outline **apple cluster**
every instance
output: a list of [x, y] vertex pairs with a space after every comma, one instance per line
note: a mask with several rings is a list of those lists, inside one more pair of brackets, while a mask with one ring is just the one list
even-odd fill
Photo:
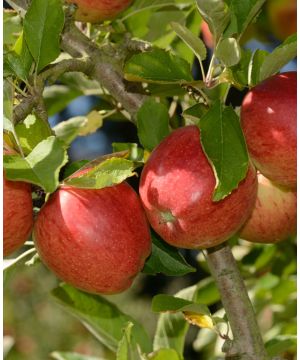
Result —
[[[153, 152], [143, 170], [140, 185], [140, 195], [148, 218], [152, 227], [169, 244], [184, 248], [206, 248], [218, 245], [240, 231], [240, 238], [255, 242], [272, 243], [280, 241], [295, 233], [296, 225], [296, 71], [272, 76], [256, 86], [246, 95], [241, 108], [241, 123], [250, 155], [249, 169], [246, 177], [230, 195], [217, 203], [212, 200], [216, 182], [213, 170], [207, 159], [200, 143], [200, 132], [197, 126], [189, 126], [176, 130], [163, 141]], [[256, 171], [260, 172], [258, 177]]]
[[42, 261], [61, 279], [82, 290], [93, 293], [113, 294], [126, 290], [143, 267], [151, 251], [151, 239], [148, 221], [153, 228], [166, 242], [177, 247], [194, 249], [207, 248], [220, 244], [239, 232], [241, 237], [250, 241], [268, 243], [284, 240], [295, 232], [296, 224], [296, 72], [273, 75], [249, 91], [243, 102], [241, 110], [241, 123], [251, 159], [246, 177], [232, 193], [216, 203], [212, 200], [216, 182], [214, 171], [205, 154], [200, 141], [200, 129], [195, 125], [183, 127], [174, 131], [156, 147], [144, 167], [140, 178], [139, 196], [126, 182], [101, 189], [84, 189], [63, 185], [43, 205], [34, 223], [30, 184], [4, 179], [4, 256], [9, 255], [23, 245], [32, 231], [36, 247]]

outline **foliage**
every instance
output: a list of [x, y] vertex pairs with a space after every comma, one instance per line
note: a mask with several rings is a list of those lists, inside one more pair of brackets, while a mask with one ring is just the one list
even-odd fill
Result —
[[[264, 0], [227, 1], [219, 0], [137, 0], [119, 18], [107, 23], [79, 27], [96, 45], [81, 45], [70, 50], [63, 39], [70, 26], [70, 7], [57, 0], [32, 0], [26, 12], [4, 12], [4, 142], [7, 147], [15, 149], [16, 154], [4, 155], [3, 165], [7, 179], [29, 182], [35, 186], [35, 194], [41, 201], [40, 193], [49, 195], [63, 184], [89, 189], [110, 186], [136, 176], [151, 152], [171, 131], [182, 125], [196, 124], [201, 130], [201, 143], [217, 179], [213, 200], [217, 202], [229, 195], [246, 176], [249, 160], [245, 140], [240, 126], [238, 110], [227, 104], [227, 98], [231, 85], [239, 90], [254, 86], [266, 78], [276, 73], [296, 55], [296, 35], [292, 35], [270, 53], [258, 49], [252, 53], [242, 48], [240, 39], [263, 6]], [[29, 339], [38, 338], [40, 328], [28, 314], [37, 311], [39, 306], [54, 315], [52, 320], [44, 314], [51, 329], [43, 331], [56, 333], [51, 337], [54, 348], [45, 347], [48, 353], [28, 353], [32, 360], [44, 357], [51, 352], [51, 358], [61, 360], [125, 359], [136, 360], [179, 360], [189, 356], [184, 345], [189, 343], [199, 358], [220, 359], [225, 334], [231, 336], [228, 320], [221, 306], [219, 293], [201, 252], [191, 265], [184, 257], [185, 253], [166, 244], [153, 231], [152, 236], [152, 253], [145, 263], [142, 276], [138, 279], [133, 292], [128, 295], [108, 298], [84, 293], [65, 284], [58, 285], [54, 276], [48, 273], [36, 259], [29, 261], [35, 251], [33, 247], [6, 261], [5, 282], [5, 323], [17, 345], [7, 352], [7, 359], [23, 360], [28, 356], [20, 344], [21, 321], [25, 321]], [[233, 249], [256, 311], [269, 355], [295, 354], [296, 314], [296, 289], [295, 280], [296, 266], [294, 238], [283, 243], [274, 245], [255, 245], [236, 240]], [[112, 154], [89, 161], [69, 162], [68, 151], [75, 140], [95, 133], [109, 121], [116, 118], [121, 121], [131, 120], [135, 125], [138, 143], [114, 142]], [[98, 354], [80, 354], [72, 340], [63, 345], [62, 338], [68, 338], [73, 327], [80, 326], [53, 305], [46, 305], [34, 296], [36, 286], [39, 290], [35, 295], [43, 299], [52, 288], [52, 295], [62, 307], [77, 318], [97, 340], [86, 340], [101, 350]], [[145, 100], [134, 110], [126, 97], [121, 107], [119, 103], [120, 89], [108, 91], [97, 77], [97, 62], [100, 67], [111, 66], [115, 77], [122, 75], [130, 92], [131, 88]], [[70, 102], [82, 95], [96, 95], [101, 97], [96, 109], [83, 116], [69, 118], [50, 129], [47, 118], [66, 108]], [[152, 299], [152, 311], [160, 314], [155, 328], [156, 315], [150, 313], [150, 297], [137, 301], [138, 287], [142, 285], [146, 275], [155, 279], [182, 277], [181, 289], [166, 287]], [[200, 22], [205, 20], [214, 36], [214, 49], [208, 50], [199, 36]], [[89, 339], [84, 329], [80, 327], [75, 337], [76, 342], [81, 338]], [[199, 277], [196, 285], [190, 287], [190, 280], [196, 273]], [[93, 59], [88, 66], [76, 53]], [[101, 50], [94, 59], [87, 51], [95, 51], [97, 45]], [[139, 311], [128, 305], [141, 300]], [[144, 310], [148, 306], [150, 322], [145, 321]], [[76, 177], [70, 176], [79, 170], [85, 170]], [[14, 322], [18, 323], [14, 331], [9, 329]], [[41, 334], [42, 348], [47, 342]], [[22, 286], [31, 287], [22, 294]], [[129, 309], [128, 313], [122, 309], [125, 303]], [[210, 60], [207, 72], [204, 64]], [[195, 65], [201, 75], [195, 74]], [[61, 326], [64, 335], [58, 335]], [[192, 337], [189, 328], [194, 332]]]

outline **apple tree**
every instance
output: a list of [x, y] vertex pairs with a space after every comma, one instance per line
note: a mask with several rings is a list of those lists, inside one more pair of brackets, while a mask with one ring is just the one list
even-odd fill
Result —
[[[16, 273], [44, 266], [59, 279], [58, 287], [46, 289], [60, 306], [79, 320], [110, 353], [104, 358], [125, 359], [181, 360], [190, 358], [185, 354], [188, 331], [191, 327], [198, 330], [193, 346], [203, 359], [293, 359], [295, 351], [295, 318], [296, 146], [296, 72], [279, 73], [283, 66], [296, 57], [296, 34], [289, 32], [273, 51], [245, 48], [244, 43], [265, 10], [265, 0], [110, 0], [8, 0], [11, 10], [4, 11], [3, 133], [4, 267], [5, 290]], [[173, 294], [155, 291], [149, 311], [159, 314], [154, 335], [150, 334], [147, 325], [112, 300], [111, 295], [128, 291], [137, 279], [159, 276], [179, 278], [195, 272], [199, 267], [206, 275]], [[134, 124], [138, 142], [113, 142], [111, 153], [89, 160], [70, 161], [69, 150], [75, 140], [96, 133], [106, 121], [117, 120]], [[83, 116], [71, 117], [52, 127], [48, 119], [65, 109], [76, 97], [93, 95], [102, 100], [97, 108]], [[51, 359], [88, 360], [101, 358], [52, 348]], [[233, 93], [243, 94], [237, 104], [231, 100]], [[196, 260], [191, 264], [183, 257], [188, 252]]]

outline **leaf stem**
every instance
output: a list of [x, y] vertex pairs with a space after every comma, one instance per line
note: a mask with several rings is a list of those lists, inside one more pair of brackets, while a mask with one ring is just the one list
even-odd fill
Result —
[[14, 259], [11, 259], [11, 260], [8, 265], [4, 265], [3, 270], [5, 270], [12, 266], [16, 263], [20, 261], [22, 259], [26, 257], [32, 253], [36, 252], [36, 251], [35, 247], [33, 247], [26, 251], [21, 254], [21, 255]]
[[215, 53], [213, 53], [209, 66], [208, 71], [206, 76], [205, 81], [208, 87], [210, 86], [211, 81], [213, 73], [214, 67]]

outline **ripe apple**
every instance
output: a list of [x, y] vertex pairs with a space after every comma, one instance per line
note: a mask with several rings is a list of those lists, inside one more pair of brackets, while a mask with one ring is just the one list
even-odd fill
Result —
[[75, 14], [75, 19], [78, 21], [95, 23], [111, 19], [115, 17], [129, 6], [132, 0], [67, 0], [67, 2], [75, 4], [79, 7], [78, 8]]
[[286, 239], [296, 232], [296, 223], [297, 197], [296, 192], [285, 188], [281, 188], [277, 186], [261, 174], [258, 174], [258, 191], [255, 206], [250, 217], [242, 228], [240, 235], [241, 238], [252, 242], [267, 243], [275, 243]]
[[8, 256], [23, 245], [30, 235], [33, 225], [33, 208], [31, 192], [31, 185], [27, 183], [18, 181], [11, 181], [6, 179], [4, 173], [3, 180], [3, 206], [4, 210], [3, 223], [3, 250], [4, 256]]
[[280, 185], [295, 189], [297, 173], [296, 165], [297, 125], [297, 98], [296, 94], [297, 76], [297, 72], [287, 72], [270, 77], [256, 86], [248, 92], [243, 101], [241, 109], [241, 123], [248, 147], [249, 152], [257, 169], [265, 176], [274, 182]]
[[219, 244], [225, 241], [237, 232], [249, 216], [254, 205], [257, 188], [257, 179], [254, 167], [250, 166], [246, 177], [232, 193], [221, 201], [213, 202], [212, 198], [216, 182], [213, 170], [209, 163], [200, 143], [200, 131], [197, 126], [188, 126], [176, 130], [161, 142], [151, 155], [142, 172], [140, 184], [140, 195], [150, 223], [156, 232], [168, 243], [183, 248], [208, 248]]
[[279, 40], [285, 40], [289, 36], [297, 32], [297, 0], [268, 0], [266, 4], [266, 8], [267, 14], [272, 32]]
[[138, 197], [134, 190], [126, 182], [117, 185], [100, 189], [82, 189], [64, 185], [54, 193], [42, 208], [37, 218], [34, 228], [34, 238], [37, 250], [42, 260], [59, 278], [72, 285], [87, 292], [109, 294], [121, 292], [129, 288], [134, 278], [144, 265], [145, 259], [149, 256], [151, 249], [151, 242], [149, 228], [146, 217]]

